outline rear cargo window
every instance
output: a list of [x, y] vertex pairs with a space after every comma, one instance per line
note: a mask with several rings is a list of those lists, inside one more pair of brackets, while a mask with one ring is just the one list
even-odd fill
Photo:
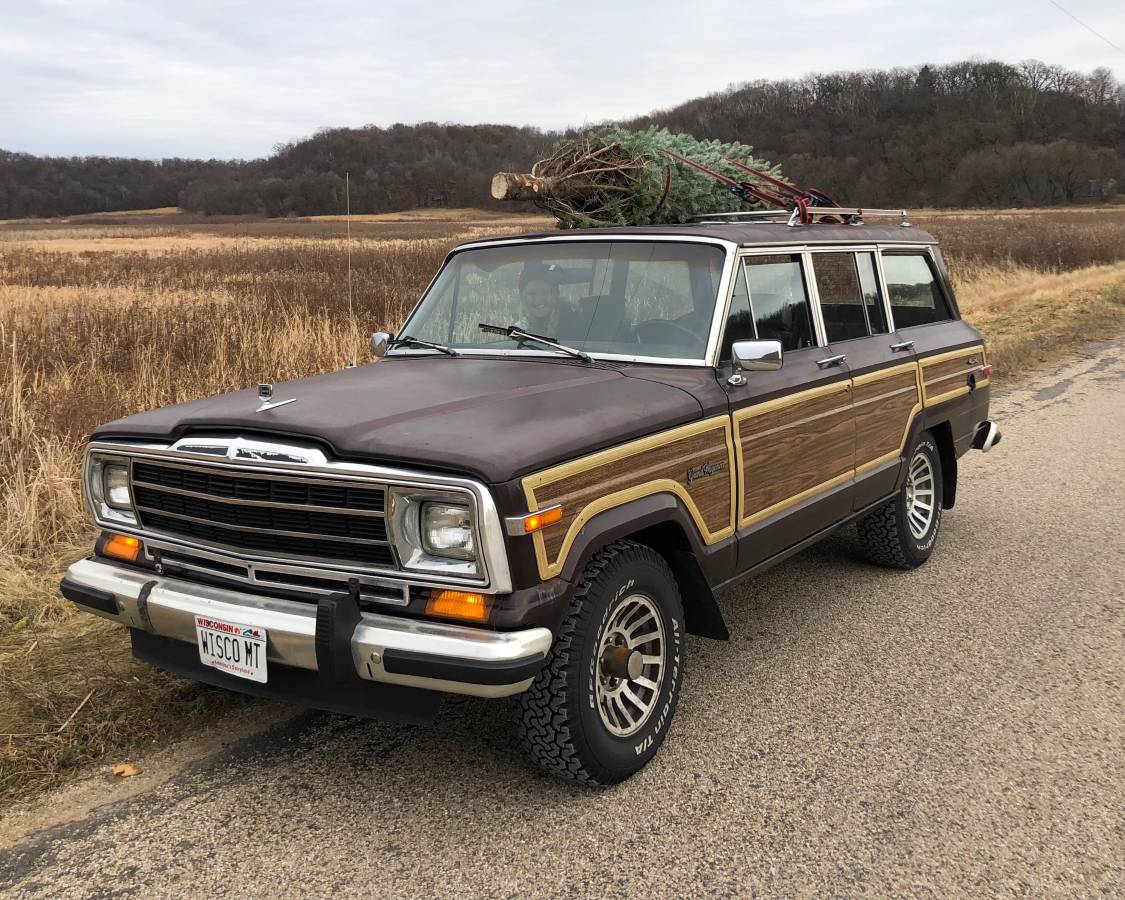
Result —
[[897, 329], [950, 320], [953, 316], [935, 276], [928, 257], [921, 254], [888, 254], [883, 257], [884, 273], [895, 325]]

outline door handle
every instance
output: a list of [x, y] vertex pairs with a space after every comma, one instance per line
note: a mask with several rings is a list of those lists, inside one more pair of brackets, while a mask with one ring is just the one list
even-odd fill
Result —
[[822, 369], [830, 367], [843, 365], [846, 360], [846, 355], [841, 354], [823, 359], [817, 361], [817, 365]]
[[913, 340], [910, 340], [890, 345], [891, 352], [909, 351], [913, 350], [915, 345]]

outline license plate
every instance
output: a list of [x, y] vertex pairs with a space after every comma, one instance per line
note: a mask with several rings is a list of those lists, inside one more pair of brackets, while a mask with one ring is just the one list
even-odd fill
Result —
[[267, 634], [264, 628], [233, 623], [196, 614], [195, 622], [200, 659], [202, 663], [232, 675], [262, 683], [267, 682], [267, 662], [266, 658]]

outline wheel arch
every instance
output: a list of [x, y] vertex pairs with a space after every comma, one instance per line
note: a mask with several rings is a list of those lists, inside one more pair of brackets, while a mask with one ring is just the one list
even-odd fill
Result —
[[901, 466], [895, 489], [900, 491], [905, 484], [909, 467], [909, 462], [914, 448], [924, 433], [929, 432], [937, 445], [942, 472], [942, 509], [952, 509], [956, 500], [958, 463], [951, 422], [948, 416], [935, 417], [924, 413], [914, 417], [904, 449], [903, 465]]
[[733, 538], [709, 549], [700, 536], [698, 528], [678, 497], [670, 493], [657, 493], [597, 514], [581, 529], [564, 562], [561, 577], [572, 583], [577, 583], [591, 557], [601, 549], [616, 540], [630, 540], [648, 547], [661, 555], [670, 566], [679, 586], [684, 609], [685, 629], [690, 634], [722, 640], [729, 639], [729, 633], [701, 559], [730, 552], [733, 561]]
[[942, 469], [942, 505], [944, 509], [950, 509], [954, 507], [956, 500], [958, 464], [951, 424], [949, 420], [936, 423], [928, 424], [928, 430], [933, 436], [938, 448], [940, 462]]

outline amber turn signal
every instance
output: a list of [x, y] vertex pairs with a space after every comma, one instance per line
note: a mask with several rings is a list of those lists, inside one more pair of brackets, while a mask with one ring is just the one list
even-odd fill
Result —
[[483, 594], [450, 590], [444, 590], [433, 593], [427, 603], [426, 614], [482, 622], [487, 620], [492, 603], [492, 597]]
[[522, 525], [522, 534], [533, 534], [541, 529], [554, 524], [562, 519], [562, 506], [552, 506], [546, 510], [524, 515], [518, 520]]
[[131, 562], [136, 560], [141, 548], [141, 541], [137, 538], [129, 536], [114, 534], [103, 546], [102, 551], [106, 556], [111, 556]]

